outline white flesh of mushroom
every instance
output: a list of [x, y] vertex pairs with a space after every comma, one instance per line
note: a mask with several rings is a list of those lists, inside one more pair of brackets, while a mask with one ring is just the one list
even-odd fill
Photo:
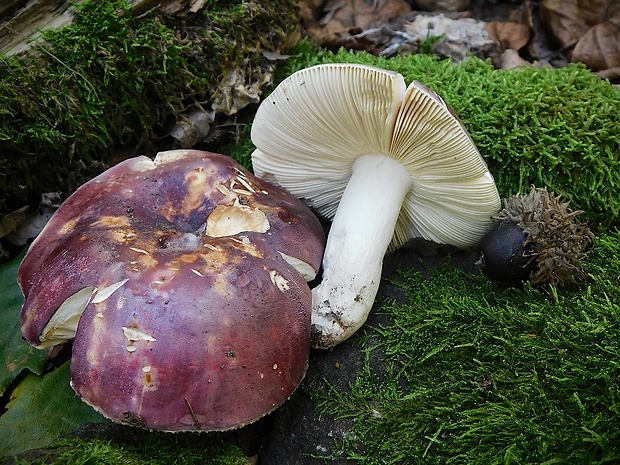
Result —
[[245, 232], [249, 231], [263, 233], [267, 232], [270, 228], [269, 222], [264, 212], [257, 208], [252, 208], [248, 206], [241, 205], [237, 199], [233, 205], [218, 205], [211, 213], [207, 219], [205, 234], [212, 237], [218, 237], [233, 236], [241, 232]]
[[315, 278], [317, 273], [311, 265], [304, 261], [298, 258], [291, 256], [279, 251], [279, 253], [285, 261], [299, 272], [306, 281], [311, 281]]
[[64, 301], [48, 322], [39, 338], [41, 342], [37, 347], [41, 349], [55, 346], [68, 340], [74, 338], [79, 320], [85, 308], [91, 299], [95, 288], [92, 286], [88, 286], [75, 293]]
[[126, 279], [99, 289], [92, 286], [87, 286], [66, 299], [59, 307], [50, 319], [39, 338], [41, 342], [36, 348], [43, 349], [48, 348], [65, 342], [75, 337], [79, 320], [87, 305], [91, 302], [96, 304], [102, 302], [129, 280]]

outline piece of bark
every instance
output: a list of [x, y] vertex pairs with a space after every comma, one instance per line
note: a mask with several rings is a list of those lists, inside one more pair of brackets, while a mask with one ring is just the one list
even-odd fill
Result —
[[[71, 23], [73, 19], [73, 9], [84, 0], [10, 0], [0, 5], [0, 54], [9, 55], [17, 54], [28, 49], [32, 43], [40, 36], [41, 30], [48, 29], [56, 29]], [[157, 2], [153, 0], [128, 0], [134, 11], [139, 14], [156, 5], [164, 11], [171, 13], [165, 7], [174, 5], [175, 10], [184, 7], [188, 4], [193, 5], [197, 1], [181, 0], [166, 0]]]

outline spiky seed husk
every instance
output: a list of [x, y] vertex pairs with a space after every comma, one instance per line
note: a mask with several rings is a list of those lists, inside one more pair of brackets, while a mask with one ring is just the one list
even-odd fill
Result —
[[527, 235], [524, 245], [530, 245], [533, 260], [537, 261], [537, 270], [529, 277], [532, 284], [550, 283], [557, 286], [572, 282], [579, 278], [583, 279], [585, 275], [582, 269], [582, 265], [594, 243], [594, 236], [586, 223], [580, 221], [576, 218], [583, 210], [572, 211], [568, 209], [569, 202], [561, 202], [561, 196], [550, 193], [544, 188], [535, 188], [533, 185], [528, 195], [517, 194], [504, 200], [504, 209], [494, 218], [500, 222], [509, 221], [516, 222]]

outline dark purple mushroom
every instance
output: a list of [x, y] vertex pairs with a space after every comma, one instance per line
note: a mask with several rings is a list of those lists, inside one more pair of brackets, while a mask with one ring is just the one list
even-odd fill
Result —
[[291, 395], [306, 373], [310, 344], [311, 291], [305, 281], [313, 278], [320, 265], [324, 242], [322, 226], [306, 206], [285, 191], [259, 179], [226, 156], [193, 150], [178, 150], [158, 154], [154, 161], [143, 156], [122, 162], [79, 188], [58, 210], [30, 248], [19, 269], [18, 279], [26, 299], [21, 314], [23, 335], [28, 342], [43, 349], [75, 338], [71, 362], [72, 388], [87, 403], [112, 420], [164, 431], [225, 430], [251, 423], [279, 406]]

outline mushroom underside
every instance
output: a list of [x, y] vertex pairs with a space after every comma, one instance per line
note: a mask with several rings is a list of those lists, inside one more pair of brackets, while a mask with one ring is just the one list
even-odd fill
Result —
[[323, 282], [313, 290], [313, 346], [320, 348], [329, 348], [347, 339], [364, 323], [372, 307], [380, 279], [383, 257], [388, 247], [394, 249], [416, 237], [460, 247], [472, 247], [493, 225], [492, 218], [500, 209], [500, 200], [492, 175], [464, 126], [439, 95], [415, 80], [406, 86], [403, 76], [394, 72], [368, 66], [342, 63], [318, 65], [301, 70], [288, 77], [261, 103], [253, 123], [251, 136], [256, 148], [252, 156], [254, 171], [261, 178], [272, 180], [306, 201], [317, 211], [332, 220], [323, 261]]

